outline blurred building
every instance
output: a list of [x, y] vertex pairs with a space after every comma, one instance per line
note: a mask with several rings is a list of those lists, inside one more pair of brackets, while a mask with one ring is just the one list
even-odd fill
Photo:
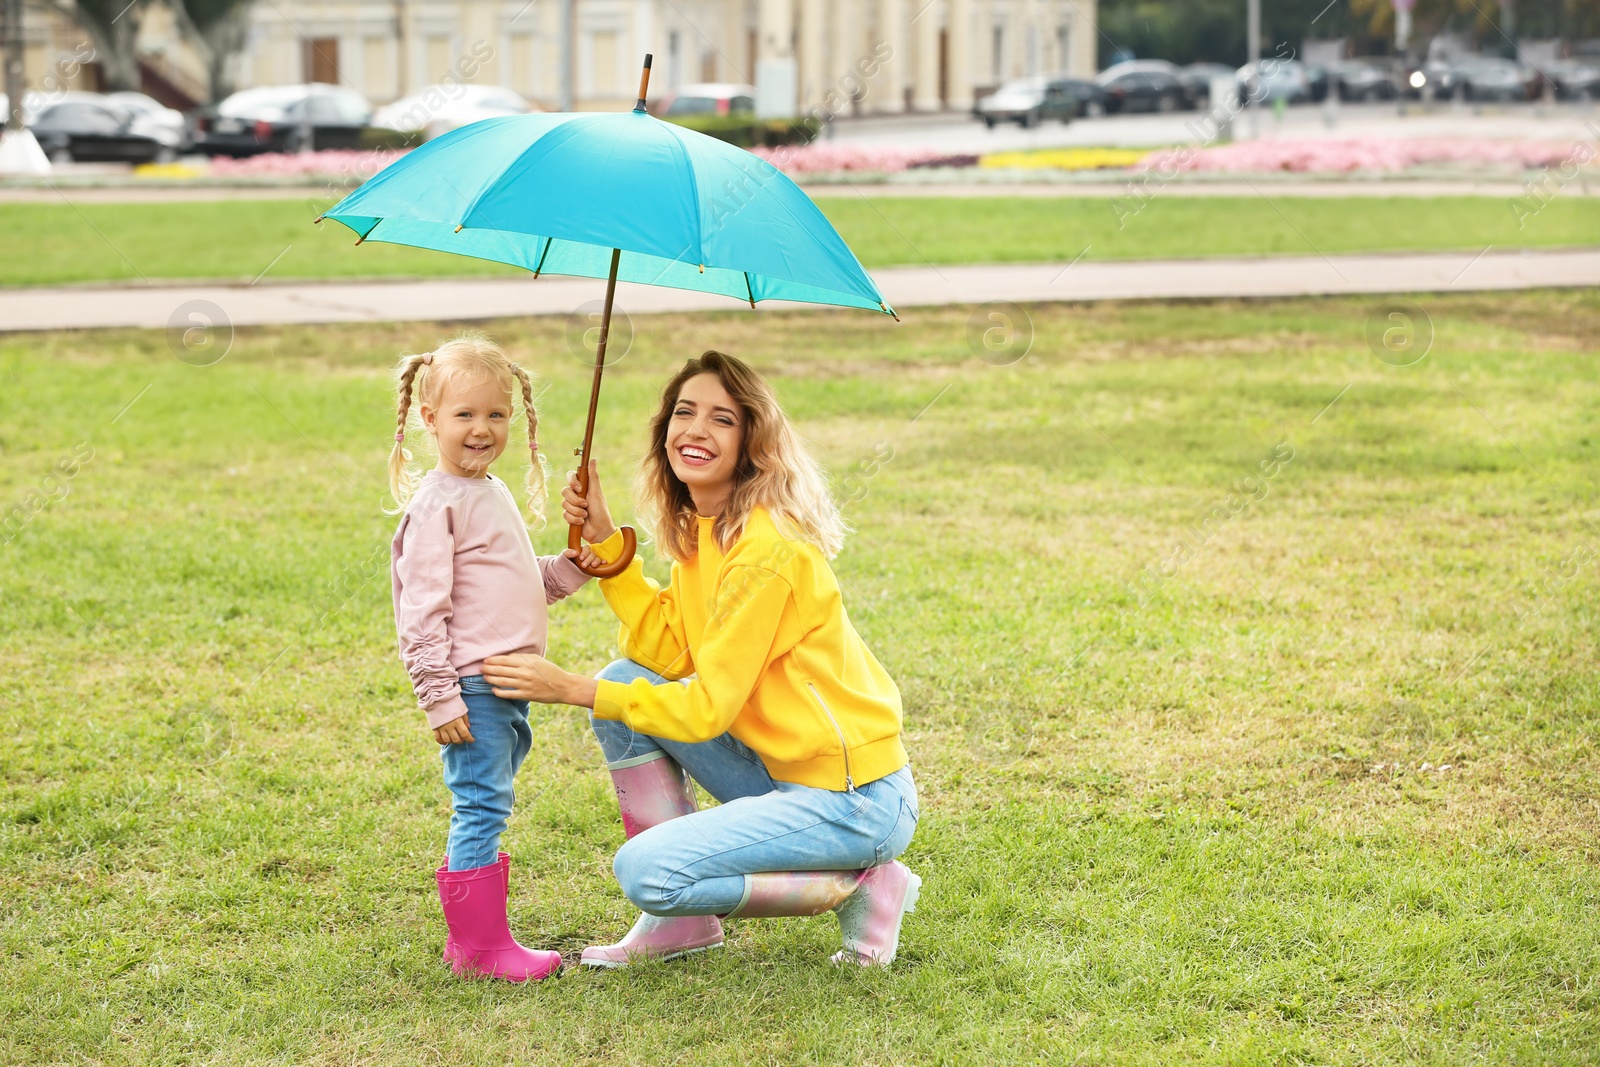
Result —
[[[561, 49], [569, 49], [572, 105], [578, 109], [613, 109], [633, 104], [642, 55], [654, 53], [653, 98], [684, 84], [710, 81], [756, 85], [763, 111], [792, 115], [818, 105], [836, 112], [880, 113], [969, 108], [975, 95], [1009, 78], [1038, 73], [1095, 73], [1097, 0], [572, 0], [572, 38], [565, 44], [561, 28], [562, 0], [260, 0], [251, 7], [248, 45], [230, 60], [228, 72], [236, 88], [317, 81], [342, 83], [360, 91], [378, 105], [448, 79], [509, 86], [549, 110], [563, 101]], [[138, 43], [142, 75], [166, 102], [184, 107], [177, 97], [206, 98], [205, 67], [189, 49], [163, 4], [146, 8]], [[70, 88], [98, 88], [93, 61], [80, 71], [83, 35], [60, 13], [29, 6], [27, 82], [36, 88], [51, 71], [70, 73]]]
[[[862, 111], [879, 112], [968, 107], [976, 90], [1019, 75], [1064, 71], [1086, 76], [1095, 72], [1096, 0], [573, 0], [571, 54], [572, 102], [577, 109], [616, 109], [633, 103], [643, 54], [654, 52], [653, 96], [692, 82], [758, 83], [792, 114], [841, 95]], [[344, 82], [379, 104], [449, 78], [504, 85], [553, 110], [561, 102], [561, 0], [275, 0], [254, 6], [250, 43], [237, 74], [239, 86], [312, 80]]]
[[[71, 17], [54, 8], [41, 7], [25, 2], [23, 7], [24, 79], [27, 88], [50, 95], [67, 91], [102, 91], [106, 88], [99, 58], [87, 35]], [[209, 86], [205, 64], [183, 38], [171, 9], [163, 4], [153, 4], [142, 10], [136, 52], [140, 89], [167, 105], [184, 109], [207, 99]]]

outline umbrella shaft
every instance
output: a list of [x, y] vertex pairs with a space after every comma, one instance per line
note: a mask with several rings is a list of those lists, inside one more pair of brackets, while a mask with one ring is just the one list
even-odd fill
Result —
[[620, 248], [613, 248], [599, 336], [586, 426], [581, 453], [580, 480], [586, 483], [602, 379], [620, 257]]

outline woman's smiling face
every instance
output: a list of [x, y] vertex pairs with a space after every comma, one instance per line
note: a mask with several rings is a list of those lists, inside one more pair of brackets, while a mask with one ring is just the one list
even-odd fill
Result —
[[451, 380], [444, 382], [437, 409], [427, 405], [422, 405], [422, 417], [430, 432], [435, 433], [440, 461], [437, 469], [462, 477], [485, 477], [491, 463], [500, 456], [506, 447], [512, 410], [509, 387], [491, 377], [465, 381]]
[[681, 387], [670, 418], [666, 435], [667, 458], [673, 473], [688, 487], [700, 515], [717, 515], [733, 487], [742, 455], [745, 415], [716, 374], [704, 373], [688, 379]]

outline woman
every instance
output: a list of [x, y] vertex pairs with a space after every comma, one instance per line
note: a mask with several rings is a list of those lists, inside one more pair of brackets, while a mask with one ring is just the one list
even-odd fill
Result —
[[[613, 866], [626, 896], [645, 913], [620, 943], [584, 950], [585, 965], [617, 968], [641, 956], [668, 958], [722, 944], [721, 918], [838, 914], [844, 942], [833, 961], [885, 966], [895, 958], [902, 917], [914, 907], [921, 880], [895, 859], [910, 842], [918, 816], [917, 794], [902, 742], [900, 693], [849, 622], [829, 560], [840, 549], [845, 528], [818, 465], [810, 458], [767, 384], [745, 363], [718, 352], [690, 360], [664, 389], [641, 472], [641, 508], [673, 569], [666, 590], [644, 577], [641, 560], [599, 585], [620, 621], [623, 655], [592, 680], [527, 653], [488, 659], [483, 672], [499, 697], [587, 707], [615, 786], [627, 839]], [[586, 499], [571, 482], [563, 494], [566, 519], [583, 527], [585, 561], [613, 561], [621, 545], [594, 471]], [[685, 771], [722, 804], [698, 813]]]

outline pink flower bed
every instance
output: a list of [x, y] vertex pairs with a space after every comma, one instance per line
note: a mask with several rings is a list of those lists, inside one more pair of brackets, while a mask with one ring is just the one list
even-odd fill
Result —
[[[882, 149], [820, 143], [808, 145], [750, 149], [788, 174], [843, 171], [860, 172], [898, 172], [914, 167], [953, 162], [948, 152], [932, 148], [912, 149]], [[364, 181], [404, 154], [399, 151], [325, 151], [300, 154], [266, 153], [241, 159], [219, 157], [211, 162], [210, 174], [215, 177], [347, 177]]]
[[1139, 168], [1164, 172], [1199, 170], [1226, 172], [1254, 172], [1277, 171], [1309, 172], [1396, 171], [1423, 164], [1506, 165], [1524, 168], [1556, 165], [1572, 156], [1578, 147], [1571, 142], [1428, 138], [1350, 138], [1310, 140], [1271, 140], [1243, 142], [1197, 149], [1181, 148], [1156, 151], [1142, 161]]
[[326, 150], [310, 153], [265, 153], [239, 159], [220, 157], [213, 159], [210, 166], [210, 175], [214, 177], [342, 177], [359, 180], [366, 180], [403, 155], [403, 151], [381, 150], [364, 151], [348, 150]]
[[803, 146], [759, 147], [749, 149], [756, 155], [772, 163], [786, 174], [851, 171], [897, 172], [948, 157], [949, 151], [931, 148], [915, 149], [876, 149], [853, 145], [838, 145], [826, 142], [818, 142]]

